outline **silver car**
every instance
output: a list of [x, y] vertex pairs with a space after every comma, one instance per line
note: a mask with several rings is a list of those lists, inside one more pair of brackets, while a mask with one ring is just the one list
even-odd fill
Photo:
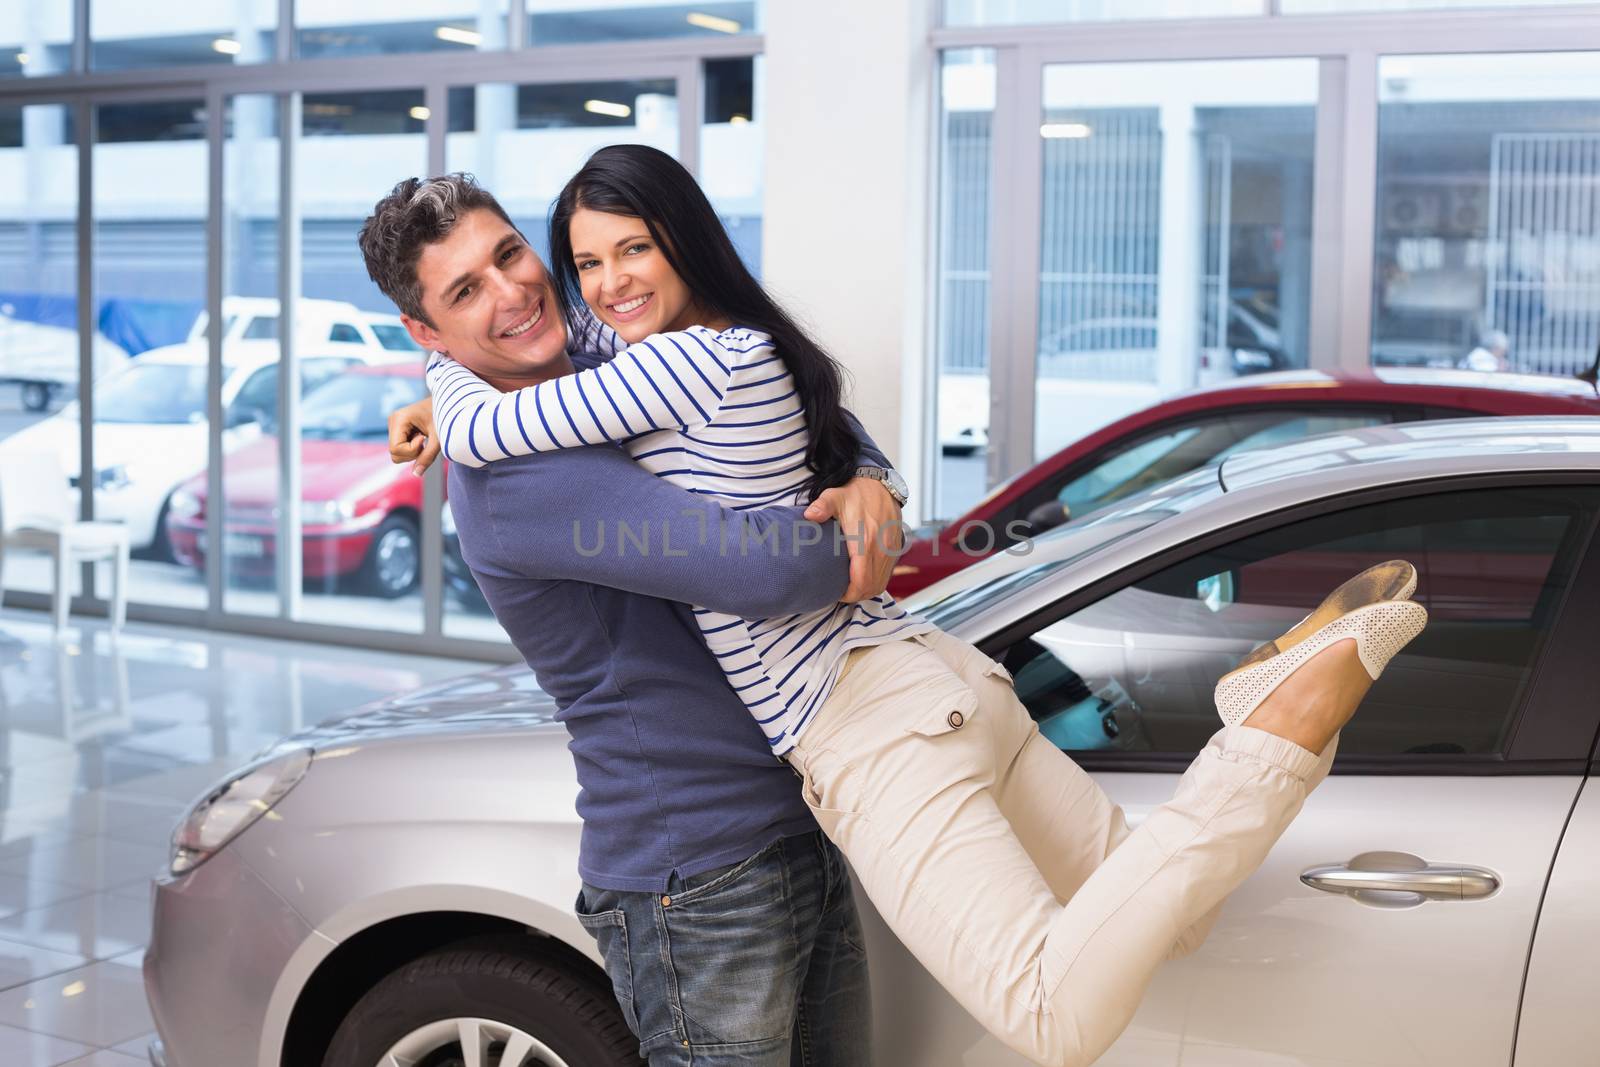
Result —
[[[1600, 721], [1593, 622], [1600, 607], [1600, 554], [1588, 550], [1600, 513], [1600, 420], [1495, 420], [1389, 425], [1233, 457], [1035, 541], [1029, 555], [999, 555], [925, 592], [917, 606], [1006, 663], [1041, 730], [1089, 768], [1135, 823], [1172, 793], [1177, 776], [1216, 726], [1209, 688], [1242, 651], [1294, 623], [1339, 579], [1383, 558], [1414, 560], [1432, 625], [1387, 671], [1342, 739], [1337, 766], [1260, 870], [1229, 900], [1209, 940], [1194, 956], [1162, 967], [1130, 1027], [1101, 1063], [1177, 1067], [1416, 1065], [1553, 1067], [1593, 1061], [1600, 1025], [1589, 990], [1600, 933], [1600, 790], [1587, 788]], [[161, 1038], [151, 1062], [176, 1067], [558, 1067], [638, 1062], [589, 938], [571, 911], [578, 887], [574, 771], [553, 708], [522, 669], [503, 668], [379, 704], [289, 740], [198, 802], [179, 831], [170, 873], [158, 880], [145, 980]], [[880, 1063], [894, 1067], [1021, 1065], [925, 976], [866, 906]], [[338, 1052], [355, 1034], [387, 1055], [360, 1064]]]

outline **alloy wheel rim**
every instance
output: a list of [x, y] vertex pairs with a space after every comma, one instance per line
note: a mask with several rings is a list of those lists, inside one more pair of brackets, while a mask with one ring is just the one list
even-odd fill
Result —
[[374, 1067], [571, 1067], [566, 1060], [532, 1035], [511, 1025], [483, 1018], [458, 1017], [434, 1021], [411, 1031], [394, 1044]]
[[386, 589], [398, 591], [408, 590], [415, 580], [419, 562], [415, 540], [407, 530], [393, 529], [384, 535], [377, 547], [377, 567], [380, 580]]

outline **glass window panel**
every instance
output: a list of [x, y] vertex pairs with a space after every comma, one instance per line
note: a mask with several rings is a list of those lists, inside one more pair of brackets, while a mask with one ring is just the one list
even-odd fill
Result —
[[297, 0], [295, 8], [297, 47], [300, 58], [318, 58], [426, 52], [462, 52], [499, 50], [507, 47], [507, 0], [430, 0], [426, 3], [395, 4], [389, 0]]
[[1600, 52], [1584, 53], [1381, 57], [1379, 67], [1379, 129], [1372, 348], [1374, 364], [1458, 366], [1480, 370], [1569, 375], [1591, 366], [1600, 334], [1600, 91]]
[[[206, 258], [207, 154], [204, 103], [196, 99], [132, 104], [107, 104], [96, 107], [94, 157], [94, 282], [101, 330], [129, 354], [125, 366], [96, 380], [94, 409], [95, 519], [126, 523], [134, 551], [130, 600], [203, 609], [208, 599], [202, 571], [176, 556], [168, 521], [188, 511], [192, 503], [181, 490], [208, 465], [208, 348], [203, 336]], [[225, 403], [253, 369], [236, 363], [224, 366], [222, 390]], [[73, 469], [78, 464], [76, 434], [63, 457]]]
[[761, 0], [718, 0], [686, 4], [672, 0], [528, 0], [529, 44], [540, 45], [600, 43], [695, 36], [715, 37], [760, 32]]
[[[277, 525], [280, 488], [278, 439], [280, 370], [277, 219], [280, 211], [278, 123], [280, 100], [267, 94], [230, 97], [225, 118], [223, 224], [223, 360], [231, 375], [225, 393], [223, 440], [223, 605], [228, 612], [275, 616], [280, 610]], [[205, 511], [168, 519], [175, 553], [202, 573], [206, 551]], [[185, 486], [190, 497], [205, 502], [209, 490], [203, 470]]]
[[973, 26], [1173, 18], [1193, 18], [1215, 16], [1257, 16], [1266, 13], [1262, 0], [1065, 0], [944, 0], [943, 9], [945, 26]]
[[1496, 7], [1503, 8], [1581, 6], [1593, 6], [1595, 0], [1279, 0], [1278, 12], [1285, 15], [1314, 14], [1335, 14], [1380, 11], [1404, 11]]
[[401, 178], [426, 172], [427, 158], [422, 91], [306, 95], [296, 161], [299, 174], [317, 177], [297, 184], [302, 226], [302, 289], [294, 325], [299, 364], [303, 595], [300, 617], [321, 622], [415, 632], [423, 626], [420, 584], [422, 482], [405, 467], [389, 463], [384, 420], [397, 399], [422, 396], [422, 365], [418, 352], [385, 346], [371, 326], [399, 324], [393, 307], [369, 279], [354, 236], [374, 205]]
[[[49, 463], [61, 469], [52, 478], [56, 500], [49, 502], [55, 512], [76, 519], [80, 505], [76, 490], [79, 425], [75, 398], [79, 382], [79, 339], [77, 329], [77, 150], [69, 136], [66, 105], [0, 106], [0, 518], [18, 508], [21, 484], [16, 478]], [[50, 557], [9, 548], [5, 553], [4, 588], [49, 592], [53, 584]], [[127, 361], [127, 351], [97, 332], [94, 352], [97, 370], [109, 373]]]
[[747, 267], [759, 278], [761, 273], [763, 165], [764, 154], [763, 93], [764, 62], [760, 57], [709, 61], [705, 62], [704, 105], [700, 148], [701, 158], [699, 182], [711, 201]]
[[1096, 428], [1184, 389], [1264, 371], [1305, 366], [1308, 356], [1315, 108], [1319, 73], [1314, 60], [1252, 60], [1244, 61], [1056, 65], [1045, 67], [1043, 91], [1043, 228], [1037, 373], [1036, 456], [1049, 455]]
[[0, 79], [58, 74], [70, 71], [73, 30], [72, 4], [54, 0], [11, 0], [0, 8]]
[[[539, 85], [486, 84], [450, 89], [446, 169], [471, 172], [494, 194], [540, 256], [548, 260], [547, 214], [552, 201], [593, 151], [605, 145], [626, 142], [645, 143], [677, 155], [679, 128], [675, 80], [660, 79]], [[505, 640], [463, 561], [447, 503], [442, 516], [444, 534], [445, 632], [450, 636], [487, 640]]]
[[[199, 4], [174, 0], [158, 0], [154, 3], [128, 3], [123, 0], [90, 0], [91, 68], [98, 70], [118, 70], [200, 64], [246, 64], [272, 61], [279, 15], [277, 0], [251, 0], [247, 3]], [[23, 0], [24, 5], [48, 3], [52, 0]], [[55, 2], [57, 6], [68, 10], [72, 5]]]
[[548, 258], [547, 216], [551, 204], [565, 184], [594, 150], [606, 145], [626, 142], [650, 144], [676, 156], [679, 130], [675, 79], [655, 79], [537, 85], [485, 84], [450, 89], [447, 146], [447, 170], [471, 172], [486, 188], [490, 189], [542, 258]]
[[1390, 558], [1409, 558], [1419, 569], [1417, 600], [1430, 611], [1429, 627], [1395, 659], [1340, 737], [1340, 754], [1496, 753], [1503, 749], [1593, 521], [1596, 494], [1561, 488], [1481, 491], [1431, 495], [1356, 509], [1287, 525], [1174, 565], [1037, 631], [1004, 653], [1020, 697], [1047, 737], [1066, 749], [1193, 752], [1218, 728], [1211, 693], [1217, 679], [1250, 649], [1292, 627], [1343, 579]]
[[941, 121], [940, 125], [935, 348], [937, 387], [935, 432], [938, 460], [932, 518], [953, 518], [965, 512], [984, 495], [987, 466], [987, 440], [990, 405], [990, 214], [996, 79], [994, 49], [946, 51], [941, 62]]

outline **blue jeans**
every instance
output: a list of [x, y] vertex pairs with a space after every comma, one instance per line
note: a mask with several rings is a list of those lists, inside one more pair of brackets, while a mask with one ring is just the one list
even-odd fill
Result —
[[742, 862], [682, 880], [674, 875], [665, 895], [583, 887], [577, 903], [578, 918], [596, 938], [620, 1006], [651, 1067], [870, 1067], [871, 1024], [867, 966], [860, 925], [843, 856], [820, 832], [781, 839]]

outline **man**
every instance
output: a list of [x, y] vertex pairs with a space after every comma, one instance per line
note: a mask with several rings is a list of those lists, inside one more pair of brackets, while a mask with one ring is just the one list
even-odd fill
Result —
[[[796, 613], [881, 592], [893, 563], [877, 531], [899, 521], [899, 507], [880, 479], [861, 477], [820, 497], [804, 514], [860, 533], [848, 561], [794, 507], [733, 512], [650, 475], [614, 446], [593, 446], [450, 470], [449, 496], [465, 559], [502, 626], [562, 711], [581, 787], [580, 918], [596, 937], [623, 1012], [651, 1065], [853, 1065], [869, 1063], [870, 1013], [861, 931], [842, 858], [808, 815], [793, 772], [772, 757], [765, 739], [704, 645], [688, 604], [754, 618]], [[402, 182], [376, 206], [359, 239], [369, 272], [423, 348], [444, 351], [503, 391], [573, 373], [566, 319], [544, 266], [491, 195], [462, 175]], [[400, 461], [419, 457], [405, 411], [391, 417], [391, 451]], [[868, 442], [861, 461], [881, 477], [888, 463]], [[622, 549], [622, 525], [644, 533], [645, 549]], [[608, 538], [595, 552], [596, 530]]]

